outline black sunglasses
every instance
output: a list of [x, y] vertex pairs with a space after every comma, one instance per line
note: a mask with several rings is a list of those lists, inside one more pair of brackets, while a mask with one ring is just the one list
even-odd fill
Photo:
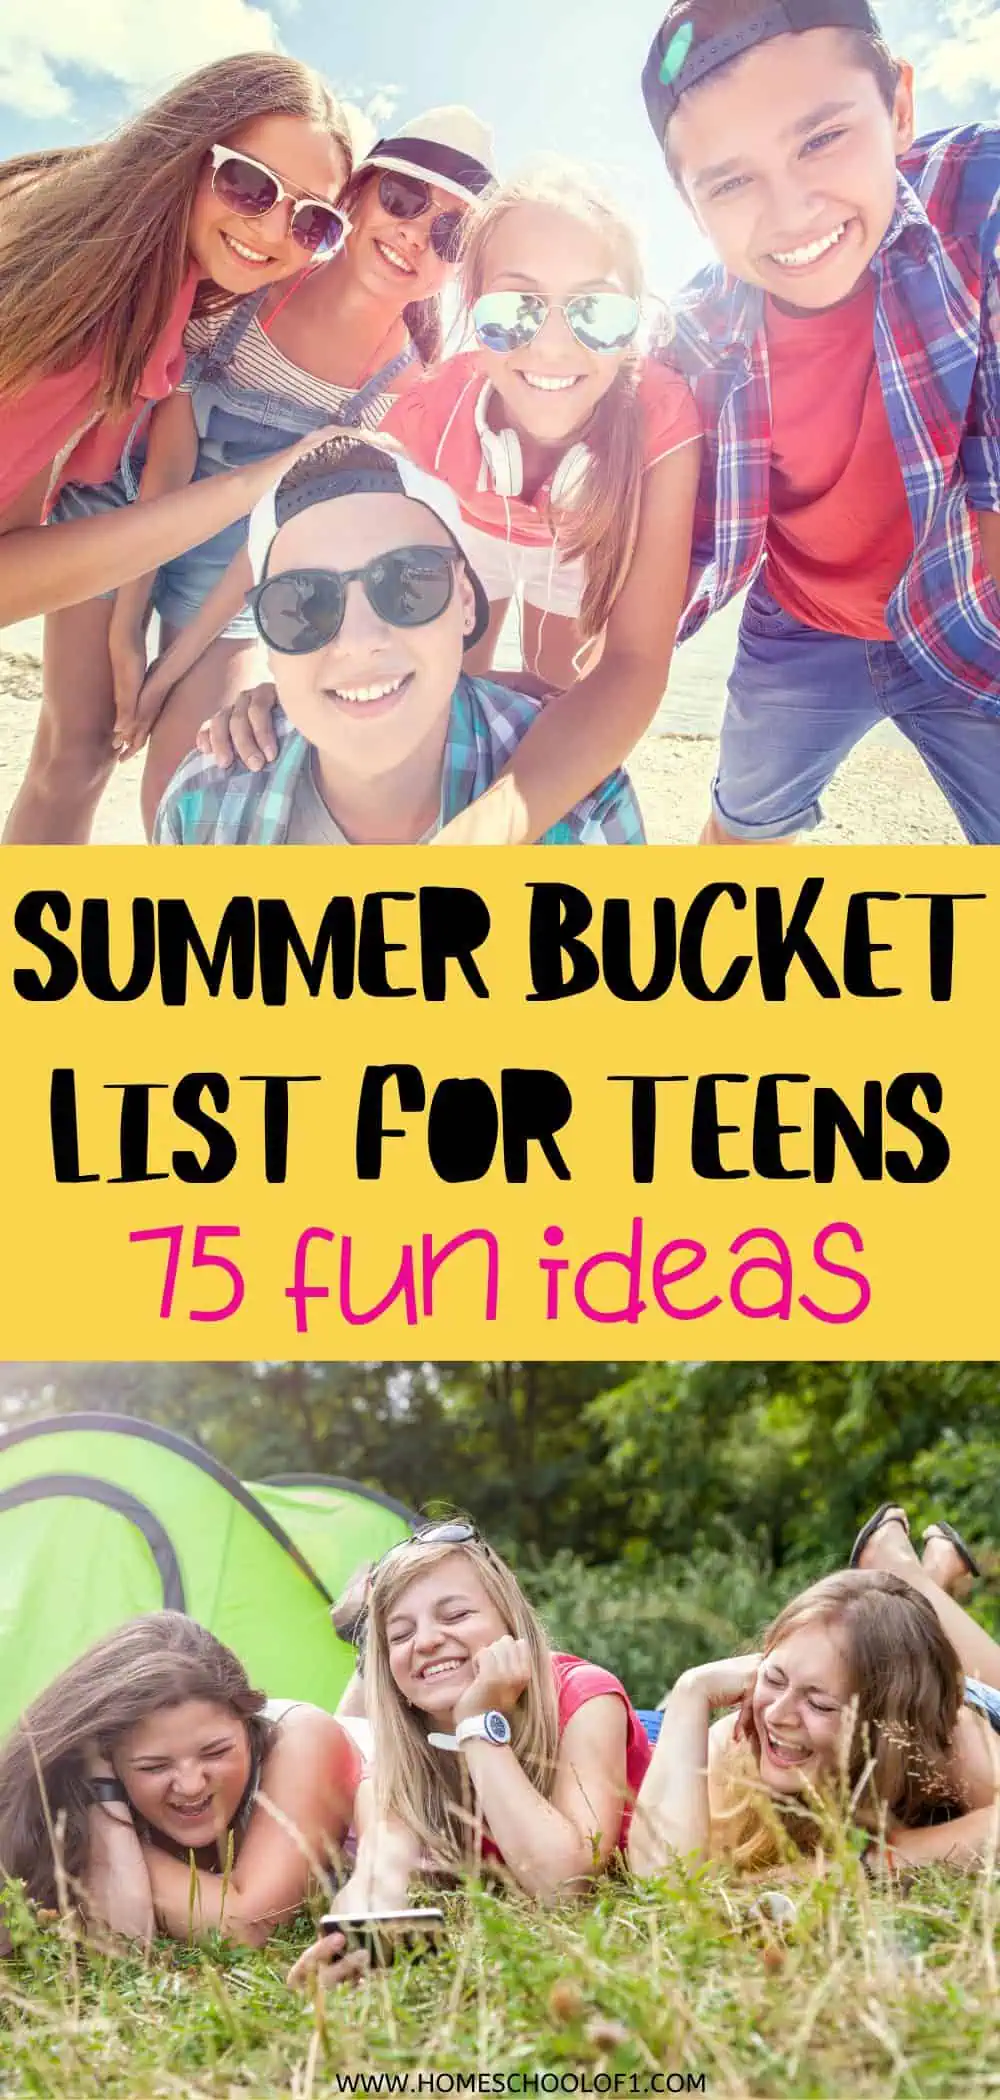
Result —
[[[432, 208], [432, 199], [429, 185], [419, 178], [385, 170], [379, 180], [379, 196], [384, 209], [393, 217], [403, 221], [415, 221]], [[451, 265], [457, 261], [461, 248], [463, 229], [466, 213], [463, 209], [439, 212], [432, 221], [429, 232], [430, 244], [441, 261]]]
[[334, 206], [316, 199], [294, 197], [285, 187], [278, 176], [263, 163], [220, 145], [211, 147], [212, 189], [228, 207], [241, 216], [251, 218], [265, 216], [281, 200], [292, 202], [290, 229], [296, 243], [316, 259], [328, 260], [342, 248], [351, 229], [348, 217]]
[[360, 581], [370, 605], [380, 619], [398, 628], [416, 628], [433, 622], [443, 615], [453, 596], [455, 564], [464, 561], [458, 550], [435, 546], [412, 546], [394, 550], [350, 571], [310, 568], [291, 569], [268, 578], [245, 595], [258, 630], [266, 645], [277, 652], [296, 656], [313, 653], [334, 640], [343, 625], [349, 585]]

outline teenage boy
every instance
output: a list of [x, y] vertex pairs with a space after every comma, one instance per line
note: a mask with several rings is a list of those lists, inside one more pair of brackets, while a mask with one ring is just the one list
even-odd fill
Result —
[[1000, 126], [974, 125], [914, 141], [912, 71], [890, 55], [867, 0], [675, 0], [653, 44], [642, 79], [646, 107], [675, 185], [720, 258], [679, 296], [676, 337], [662, 354], [685, 372], [703, 412], [705, 443], [686, 634], [749, 583], [705, 842], [784, 842], [820, 821], [820, 796], [841, 761], [871, 726], [889, 716], [921, 753], [971, 843], [1000, 843]]
[[[488, 787], [531, 724], [539, 703], [519, 692], [462, 673], [462, 655], [485, 632], [489, 611], [483, 588], [463, 553], [461, 513], [451, 491], [384, 444], [334, 439], [302, 458], [252, 514], [249, 547], [255, 589], [248, 595], [278, 695], [277, 757], [264, 771], [222, 770], [210, 759], [193, 753], [175, 774], [157, 814], [154, 844], [421, 844]], [[639, 844], [645, 835], [629, 779], [620, 770], [548, 832], [543, 843]]]

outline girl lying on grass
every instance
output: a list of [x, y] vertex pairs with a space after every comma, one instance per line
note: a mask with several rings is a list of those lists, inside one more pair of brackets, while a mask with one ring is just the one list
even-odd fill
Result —
[[[824, 1578], [786, 1606], [764, 1637], [763, 1652], [697, 1668], [681, 1676], [666, 1702], [662, 1732], [637, 1804], [628, 1860], [638, 1874], [656, 1874], [673, 1857], [722, 1856], [749, 1870], [769, 1867], [793, 1849], [817, 1851], [833, 1817], [844, 1815], [870, 1837], [863, 1856], [867, 1862], [976, 1864], [995, 1846], [1000, 1769], [1000, 1648], [962, 1608], [955, 1595], [976, 1565], [951, 1527], [931, 1526], [923, 1562], [915, 1554], [904, 1510], [886, 1504], [859, 1533], [848, 1570]], [[712, 1722], [712, 1711], [727, 1706], [737, 1710]]]
[[[687, 581], [700, 450], [699, 420], [686, 382], [638, 350], [643, 282], [635, 235], [616, 209], [572, 169], [558, 169], [499, 185], [472, 220], [459, 278], [474, 349], [449, 358], [395, 401], [382, 425], [420, 466], [447, 482], [458, 498], [490, 603], [491, 624], [471, 664], [475, 672], [488, 673], [512, 596], [523, 597], [524, 667], [552, 694], [516, 754], [489, 790], [441, 831], [437, 843], [530, 843], [623, 762], [651, 721], [664, 692]], [[255, 769], [276, 754], [272, 687], [263, 685], [205, 725], [198, 748], [224, 766], [236, 756]], [[587, 643], [598, 644], [579, 677], [576, 664]]]
[[[650, 1758], [648, 1739], [618, 1679], [595, 1665], [550, 1650], [539, 1622], [512, 1573], [470, 1524], [453, 1520], [427, 1525], [378, 1562], [370, 1580], [364, 1646], [364, 1681], [375, 1746], [373, 1768], [362, 1777], [355, 1808], [358, 1849], [355, 1870], [330, 1907], [341, 1916], [407, 1908], [409, 1883], [420, 1872], [456, 1878], [485, 1866], [543, 1902], [583, 1892], [626, 1842], [632, 1803]], [[357, 1973], [369, 1959], [361, 1949], [345, 1955], [342, 1934], [321, 1938], [296, 1964], [290, 1980], [335, 1982]]]
[[183, 1614], [165, 1611], [133, 1619], [93, 1646], [34, 1701], [0, 1749], [0, 1878], [20, 1879], [36, 1903], [55, 1910], [65, 1891], [88, 1923], [147, 1942], [158, 1931], [181, 1940], [218, 1931], [233, 1940], [257, 1946], [302, 1906], [311, 1881], [328, 1873], [349, 1829], [360, 1766], [355, 1746], [334, 1718], [307, 1704], [271, 1703], [252, 1689], [241, 1664], [215, 1637]]

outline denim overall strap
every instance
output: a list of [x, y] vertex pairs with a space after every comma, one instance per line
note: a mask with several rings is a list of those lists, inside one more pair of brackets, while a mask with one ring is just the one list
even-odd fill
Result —
[[214, 341], [205, 352], [198, 354], [204, 360], [198, 378], [212, 371], [224, 372], [241, 340], [263, 305], [271, 289], [269, 284], [238, 302], [227, 317]]
[[393, 380], [418, 357], [416, 346], [411, 340], [405, 349], [384, 365], [354, 394], [341, 412], [342, 422], [349, 427], [360, 427], [366, 407], [381, 394], [388, 391]]

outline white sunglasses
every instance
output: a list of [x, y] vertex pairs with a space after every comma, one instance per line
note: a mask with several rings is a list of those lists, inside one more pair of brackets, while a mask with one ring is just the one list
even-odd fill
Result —
[[289, 201], [293, 207], [290, 224], [291, 234], [298, 244], [315, 259], [326, 260], [341, 251], [351, 230], [351, 223], [345, 214], [332, 204], [317, 199], [294, 197], [274, 171], [252, 157], [231, 148], [216, 144], [211, 148], [212, 188], [225, 204], [242, 217], [252, 218], [265, 216], [278, 202]]

